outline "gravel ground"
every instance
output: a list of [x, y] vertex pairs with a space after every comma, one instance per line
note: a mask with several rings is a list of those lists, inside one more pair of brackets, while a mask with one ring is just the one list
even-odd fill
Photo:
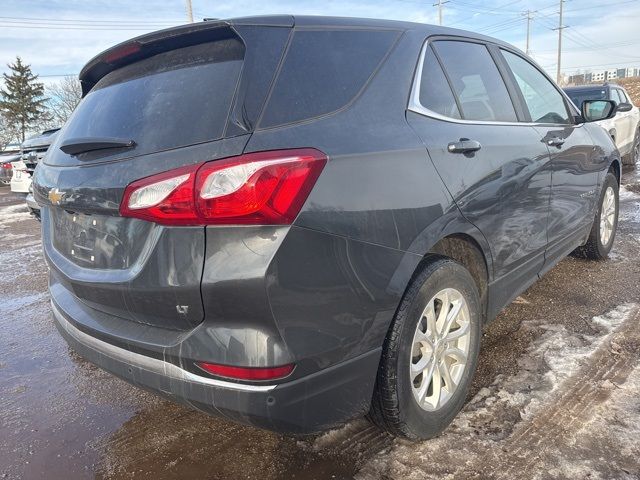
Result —
[[302, 441], [229, 423], [167, 402], [113, 377], [82, 360], [69, 349], [53, 327], [46, 290], [46, 269], [39, 244], [39, 224], [30, 218], [21, 200], [0, 189], [0, 342], [0, 478], [115, 478], [300, 479], [523, 478], [640, 478], [640, 298], [640, 261], [640, 178], [633, 172], [626, 172], [621, 197], [621, 216], [618, 236], [610, 261], [594, 262], [568, 257], [514, 302], [485, 330], [479, 368], [466, 406], [450, 428], [437, 439], [417, 444], [390, 438], [362, 419], [337, 430]]

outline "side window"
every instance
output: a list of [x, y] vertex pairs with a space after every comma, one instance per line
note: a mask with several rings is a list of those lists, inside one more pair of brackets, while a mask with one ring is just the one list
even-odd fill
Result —
[[476, 43], [457, 41], [437, 41], [432, 44], [451, 82], [454, 92], [457, 96], [462, 110], [461, 114], [464, 119], [470, 120], [493, 121], [517, 121], [517, 117], [509, 94], [502, 78], [486, 46]]
[[526, 60], [519, 56], [502, 49], [502, 54], [515, 77], [517, 83], [521, 91], [533, 122], [541, 123], [564, 124], [570, 123], [569, 116], [563, 97], [556, 87], [536, 68]]
[[628, 101], [624, 91], [620, 89], [616, 89], [616, 91], [619, 97], [620, 103], [627, 103]]
[[299, 29], [294, 32], [287, 54], [260, 124], [263, 128], [305, 120], [333, 112], [345, 106], [358, 94], [381, 63], [399, 35], [396, 30], [309, 30]]
[[428, 46], [424, 59], [421, 76], [421, 80], [419, 96], [420, 104], [426, 108], [436, 113], [453, 118], [461, 118], [460, 113], [453, 94], [442, 69], [432, 49]]

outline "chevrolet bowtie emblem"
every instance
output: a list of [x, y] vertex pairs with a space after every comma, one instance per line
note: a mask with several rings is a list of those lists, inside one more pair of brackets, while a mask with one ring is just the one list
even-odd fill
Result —
[[54, 188], [49, 191], [48, 196], [49, 201], [54, 205], [59, 205], [64, 197], [66, 193], [58, 191], [58, 188]]

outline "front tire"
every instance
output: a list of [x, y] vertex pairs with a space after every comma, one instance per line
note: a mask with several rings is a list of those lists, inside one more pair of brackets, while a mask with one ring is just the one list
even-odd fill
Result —
[[432, 438], [442, 432], [450, 423], [463, 406], [477, 363], [481, 334], [481, 309], [477, 286], [468, 271], [459, 263], [443, 257], [434, 257], [413, 280], [404, 296], [386, 338], [376, 384], [370, 417], [379, 426], [393, 434], [415, 440]]
[[605, 260], [612, 248], [617, 228], [619, 208], [619, 185], [615, 176], [610, 171], [605, 178], [601, 192], [598, 206], [589, 237], [585, 245], [576, 250], [577, 254], [585, 258], [596, 260]]

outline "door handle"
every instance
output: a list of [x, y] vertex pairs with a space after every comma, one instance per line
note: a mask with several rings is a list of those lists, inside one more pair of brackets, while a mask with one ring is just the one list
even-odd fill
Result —
[[452, 142], [448, 144], [447, 150], [451, 153], [470, 153], [475, 152], [481, 149], [481, 144], [477, 141], [466, 138], [462, 138], [457, 142]]
[[552, 137], [551, 139], [547, 140], [547, 145], [550, 146], [554, 146], [560, 148], [565, 142], [565, 140], [561, 138], [557, 137]]

